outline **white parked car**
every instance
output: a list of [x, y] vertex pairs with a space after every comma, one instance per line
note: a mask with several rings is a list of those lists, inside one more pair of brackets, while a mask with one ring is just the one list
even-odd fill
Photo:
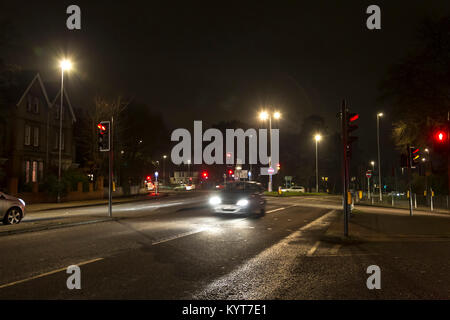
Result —
[[282, 192], [300, 192], [305, 193], [305, 188], [301, 186], [293, 186], [289, 188], [281, 189]]
[[22, 199], [11, 196], [4, 193], [0, 191], [0, 217], [4, 224], [18, 224], [23, 218], [25, 214], [25, 203]]

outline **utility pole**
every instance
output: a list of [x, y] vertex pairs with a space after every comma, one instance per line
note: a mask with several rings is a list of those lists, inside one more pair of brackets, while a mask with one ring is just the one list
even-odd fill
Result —
[[349, 180], [348, 167], [347, 148], [348, 142], [347, 119], [347, 108], [345, 98], [342, 103], [341, 110], [341, 121], [342, 137], [341, 135], [342, 143], [342, 165], [343, 187], [343, 201], [344, 223], [344, 234], [347, 238], [348, 234], [348, 220], [349, 210], [347, 202], [348, 202], [348, 192]]
[[383, 116], [383, 114], [382, 113], [378, 113], [377, 116], [377, 140], [378, 158], [378, 175], [379, 193], [379, 198], [381, 203], [382, 201], [382, 191], [381, 172], [381, 168], [380, 149], [380, 145], [379, 122], [381, 116]]
[[114, 142], [113, 135], [113, 126], [114, 128], [113, 116], [111, 116], [110, 136], [110, 140], [109, 161], [109, 177], [108, 181], [109, 185], [108, 204], [108, 213], [110, 218], [112, 218], [112, 194], [113, 174], [113, 140]]
[[414, 215], [413, 214], [412, 192], [411, 174], [412, 160], [410, 145], [407, 145], [407, 155], [408, 163], [407, 161], [408, 178], [409, 202], [410, 216]]

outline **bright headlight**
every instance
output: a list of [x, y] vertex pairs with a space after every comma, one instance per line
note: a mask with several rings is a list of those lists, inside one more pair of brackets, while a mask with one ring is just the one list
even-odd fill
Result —
[[209, 199], [209, 203], [212, 205], [216, 205], [221, 203], [221, 201], [220, 197], [216, 196], [214, 196]]
[[237, 204], [239, 206], [247, 206], [248, 204], [248, 200], [246, 199], [242, 199], [238, 201]]
[[19, 198], [18, 199], [21, 203], [24, 207], [26, 205], [24, 200], [23, 200]]

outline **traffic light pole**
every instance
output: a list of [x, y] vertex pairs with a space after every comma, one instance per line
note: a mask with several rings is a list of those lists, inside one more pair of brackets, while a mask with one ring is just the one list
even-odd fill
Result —
[[411, 172], [412, 162], [413, 161], [410, 148], [410, 145], [408, 145], [407, 148], [407, 154], [408, 160], [407, 164], [408, 174], [408, 181], [409, 199], [409, 204], [410, 216], [414, 215], [413, 214], [412, 192], [411, 176]]
[[346, 102], [347, 101], [343, 100], [341, 109], [341, 113], [342, 145], [342, 165], [343, 187], [343, 201], [344, 223], [344, 234], [347, 238], [348, 234], [348, 218], [349, 214], [348, 201], [348, 193], [349, 181], [347, 149], [348, 142], [347, 121], [347, 109]]
[[109, 176], [108, 180], [109, 184], [108, 205], [108, 213], [110, 218], [112, 218], [112, 193], [113, 173], [113, 123], [113, 117], [111, 117], [110, 134], [110, 138], [109, 163]]

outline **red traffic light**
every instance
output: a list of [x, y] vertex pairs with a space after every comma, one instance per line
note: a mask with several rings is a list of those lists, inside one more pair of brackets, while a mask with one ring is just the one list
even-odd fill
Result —
[[209, 178], [208, 177], [208, 172], [207, 171], [203, 171], [202, 173], [202, 177], [205, 179]]
[[151, 181], [151, 176], [147, 176], [146, 180], [149, 181]]
[[228, 172], [230, 176], [231, 175], [233, 174], [233, 170], [230, 169]]
[[97, 128], [101, 130], [103, 134], [104, 131], [106, 131], [106, 127], [101, 123], [100, 122], [97, 126]]
[[357, 120], [358, 118], [359, 120], [359, 114], [350, 114], [350, 116], [349, 121], [352, 122]]
[[438, 131], [437, 133], [436, 131], [435, 137], [436, 141], [441, 142], [443, 142], [447, 139], [446, 134], [444, 131]]

